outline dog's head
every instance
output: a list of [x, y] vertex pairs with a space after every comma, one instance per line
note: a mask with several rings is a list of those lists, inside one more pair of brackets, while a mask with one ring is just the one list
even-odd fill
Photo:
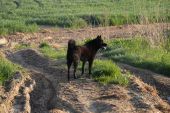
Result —
[[102, 35], [99, 35], [96, 37], [97, 47], [100, 49], [106, 49], [107, 45], [106, 42], [105, 44], [101, 36]]

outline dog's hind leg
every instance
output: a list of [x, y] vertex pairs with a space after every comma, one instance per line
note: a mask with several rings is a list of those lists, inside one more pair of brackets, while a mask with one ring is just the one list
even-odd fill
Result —
[[90, 60], [89, 63], [89, 75], [91, 79], [91, 70], [93, 62], [93, 60]]
[[78, 78], [76, 76], [76, 72], [78, 65], [78, 61], [76, 61], [72, 64], [74, 64], [74, 71], [73, 76], [74, 74], [74, 79]]
[[82, 63], [82, 74], [81, 75], [85, 74], [84, 73], [84, 70], [85, 62], [84, 60]]

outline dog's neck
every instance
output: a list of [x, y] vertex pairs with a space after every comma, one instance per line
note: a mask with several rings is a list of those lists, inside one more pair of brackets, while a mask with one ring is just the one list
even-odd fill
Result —
[[98, 48], [94, 45], [85, 45], [86, 47], [97, 52], [99, 49], [100, 48]]
[[87, 43], [83, 46], [86, 46], [90, 51], [93, 55], [94, 56], [95, 56], [97, 52], [100, 48], [97, 47], [94, 42], [91, 41]]

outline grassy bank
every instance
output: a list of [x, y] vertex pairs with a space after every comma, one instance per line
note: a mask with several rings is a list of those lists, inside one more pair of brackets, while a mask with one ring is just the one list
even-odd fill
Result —
[[9, 61], [1, 55], [0, 56], [0, 85], [4, 84], [4, 82], [12, 77], [17, 70], [17, 66]]
[[148, 39], [140, 38], [134, 38], [136, 39], [131, 39], [127, 40], [123, 39], [118, 39], [114, 40], [109, 43], [109, 47], [105, 53], [104, 52], [104, 56], [109, 58], [115, 61], [117, 61], [125, 63], [138, 67], [151, 70], [155, 72], [163, 74], [167, 76], [170, 76], [170, 53], [168, 48], [170, 48], [170, 43], [168, 42], [167, 42], [166, 46], [152, 47], [148, 41], [146, 40]]
[[0, 0], [0, 23], [1, 21], [0, 30], [0, 34], [4, 34], [16, 32], [32, 32], [37, 30], [37, 25], [47, 25], [61, 27], [77, 28], [89, 26], [106, 26], [113, 25], [130, 24], [137, 23], [169, 22], [170, 18], [170, 8], [169, 10], [170, 0], [92, 0], [94, 1], [88, 0], [33, 0]]

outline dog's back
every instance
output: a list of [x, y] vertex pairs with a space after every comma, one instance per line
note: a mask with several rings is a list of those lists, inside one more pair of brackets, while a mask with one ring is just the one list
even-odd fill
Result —
[[76, 44], [75, 40], [72, 39], [68, 41], [67, 57], [67, 63], [72, 62], [77, 62], [77, 60], [80, 60], [89, 59], [89, 58], [91, 55], [92, 50], [91, 52], [88, 47], [85, 45], [80, 46], [76, 45]]

